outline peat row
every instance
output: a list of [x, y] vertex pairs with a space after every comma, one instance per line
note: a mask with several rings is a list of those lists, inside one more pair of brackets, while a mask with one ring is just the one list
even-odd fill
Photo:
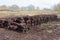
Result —
[[5, 28], [11, 30], [22, 32], [25, 32], [30, 30], [30, 27], [37, 26], [37, 25], [41, 25], [43, 23], [51, 22], [56, 20], [57, 19], [57, 15], [53, 14], [48, 14], [50, 15], [40, 15], [28, 16], [30, 15], [26, 16], [20, 16], [10, 17], [6, 18], [8, 17], [4, 18], [0, 18], [0, 28]]

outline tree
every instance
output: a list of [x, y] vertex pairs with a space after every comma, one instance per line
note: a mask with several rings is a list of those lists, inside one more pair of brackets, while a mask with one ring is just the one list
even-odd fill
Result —
[[7, 10], [7, 6], [5, 5], [1, 5], [0, 7], [0, 11], [6, 11]]
[[29, 5], [29, 7], [28, 5], [26, 9], [29, 10], [35, 10], [35, 7], [33, 5]]
[[60, 3], [54, 6], [54, 11], [56, 11], [60, 13]]
[[42, 10], [50, 10], [52, 9], [45, 8]]
[[22, 10], [27, 10], [27, 8], [23, 6], [24, 7], [19, 8]]
[[9, 8], [18, 9], [20, 8], [16, 5], [12, 5], [13, 6], [9, 6], [11, 7]]
[[7, 6], [5, 5], [4, 5], [0, 6], [0, 7], [5, 8], [7, 8]]
[[40, 10], [40, 8], [38, 7], [36, 7], [36, 10]]

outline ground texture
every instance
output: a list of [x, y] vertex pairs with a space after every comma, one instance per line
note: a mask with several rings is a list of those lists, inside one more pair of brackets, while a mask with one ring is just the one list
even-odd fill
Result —
[[0, 40], [60, 40], [60, 22], [58, 22], [54, 21], [54, 22], [45, 23], [41, 25], [38, 25], [35, 27], [36, 26], [32, 27], [31, 28], [28, 32], [27, 30], [27, 33], [22, 33], [10, 30], [5, 30], [7, 29], [0, 28]]

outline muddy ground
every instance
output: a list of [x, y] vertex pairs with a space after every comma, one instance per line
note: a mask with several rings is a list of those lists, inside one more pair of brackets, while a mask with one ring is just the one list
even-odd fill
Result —
[[0, 40], [60, 40], [60, 21], [56, 22], [56, 21], [52, 22], [44, 23], [43, 24], [32, 27], [31, 28], [28, 32], [27, 30], [27, 33], [22, 33], [10, 30], [5, 30], [7, 29], [0, 28]]

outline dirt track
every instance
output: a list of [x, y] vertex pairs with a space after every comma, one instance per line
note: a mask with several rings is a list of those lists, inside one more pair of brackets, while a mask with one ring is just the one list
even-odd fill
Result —
[[[0, 40], [60, 40], [60, 26], [60, 22], [55, 22], [48, 24], [48, 22], [45, 26], [45, 24], [40, 26], [34, 27], [32, 27], [30, 31], [27, 33], [20, 33], [15, 31], [3, 29], [4, 28], [0, 28]], [[59, 25], [57, 25], [58, 23]]]

